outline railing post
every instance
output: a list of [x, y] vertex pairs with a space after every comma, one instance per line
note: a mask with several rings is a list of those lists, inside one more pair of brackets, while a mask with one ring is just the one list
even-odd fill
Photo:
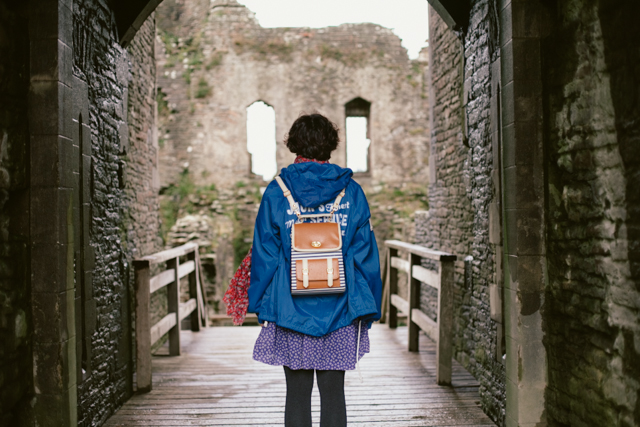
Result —
[[397, 319], [398, 309], [391, 303], [392, 295], [397, 294], [398, 290], [398, 273], [397, 269], [391, 266], [391, 259], [398, 256], [398, 250], [393, 248], [389, 248], [387, 252], [387, 271], [389, 283], [389, 297], [387, 300], [388, 326], [393, 329], [397, 328]]
[[150, 309], [150, 268], [149, 261], [143, 260], [138, 261], [134, 261], [135, 275], [135, 294], [136, 298], [135, 305], [135, 310], [136, 318], [135, 322], [136, 338], [136, 368], [137, 388], [138, 392], [148, 392], [152, 389], [151, 362]]
[[199, 307], [201, 319], [201, 326], [205, 327], [209, 327], [208, 316], [207, 301], [207, 297], [206, 288], [203, 286], [204, 282], [203, 278], [204, 278], [199, 252], [200, 251], [196, 250], [195, 254], [197, 273], [197, 289], [199, 300]]
[[440, 289], [438, 293], [438, 338], [436, 354], [437, 367], [436, 376], [437, 385], [447, 385], [451, 384], [452, 363], [452, 340], [453, 318], [453, 297], [454, 275], [454, 261], [440, 261]]
[[169, 340], [169, 352], [170, 356], [177, 356], [181, 354], [180, 337], [180, 288], [179, 265], [179, 257], [177, 257], [167, 261], [167, 268], [174, 269], [174, 280], [167, 288], [168, 312], [171, 313], [175, 313], [176, 319], [176, 325], [169, 330], [168, 338]]
[[410, 252], [408, 258], [409, 263], [408, 280], [408, 299], [409, 307], [407, 316], [408, 334], [408, 350], [415, 352], [419, 351], [419, 334], [420, 328], [412, 319], [412, 310], [415, 308], [419, 308], [420, 304], [420, 282], [413, 278], [412, 270], [414, 265], [420, 265], [420, 257]]
[[197, 249], [187, 255], [187, 259], [194, 262], [194, 268], [192, 272], [188, 274], [189, 292], [189, 298], [192, 298], [196, 300], [196, 309], [191, 312], [190, 317], [190, 325], [191, 331], [200, 331], [200, 317], [199, 313], [201, 308], [200, 299], [198, 296], [198, 282], [197, 278], [198, 268], [196, 253]]

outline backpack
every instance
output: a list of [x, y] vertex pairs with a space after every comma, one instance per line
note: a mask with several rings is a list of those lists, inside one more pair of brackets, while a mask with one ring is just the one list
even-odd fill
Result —
[[[342, 249], [342, 232], [339, 224], [334, 221], [333, 214], [339, 208], [341, 199], [345, 196], [345, 188], [340, 192], [328, 213], [302, 215], [296, 202], [281, 178], [277, 175], [276, 180], [288, 201], [292, 211], [297, 215], [297, 221], [292, 225], [291, 240], [291, 295], [310, 295], [340, 294], [345, 292], [346, 286]], [[307, 219], [317, 220], [315, 222], [303, 222]], [[322, 218], [326, 218], [324, 222], [316, 222]]]

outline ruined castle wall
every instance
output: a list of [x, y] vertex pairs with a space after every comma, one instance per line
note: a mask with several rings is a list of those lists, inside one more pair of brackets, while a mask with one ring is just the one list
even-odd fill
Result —
[[[491, 179], [493, 164], [490, 117], [491, 87], [490, 63], [492, 59], [488, 23], [489, 1], [478, 1], [473, 4], [470, 21], [470, 29], [462, 41], [451, 31], [434, 10], [430, 9], [430, 71], [432, 82], [431, 181], [429, 185], [429, 214], [416, 216], [416, 242], [429, 247], [458, 255], [455, 272], [456, 282], [454, 290], [454, 354], [456, 359], [479, 380], [483, 411], [500, 424], [504, 418], [504, 367], [497, 347], [500, 343], [499, 325], [490, 317], [489, 286], [496, 282], [495, 249], [489, 238], [489, 206], [496, 190]], [[421, 309], [435, 318], [438, 294], [425, 286], [421, 290]], [[465, 263], [464, 259], [470, 255], [474, 259]]]
[[1, 0], [0, 5], [0, 97], [3, 101], [0, 105], [0, 325], [0, 425], [18, 425], [20, 412], [28, 403], [31, 386], [31, 337], [32, 331], [29, 284], [28, 224], [24, 221], [28, 218], [28, 151], [29, 134], [27, 118], [27, 96], [29, 85], [29, 39], [26, 3]]
[[550, 425], [596, 425], [629, 426], [640, 425], [640, 296], [638, 259], [639, 247], [640, 129], [638, 125], [640, 72], [637, 45], [640, 34], [634, 19], [640, 12], [638, 5], [632, 2], [602, 2], [587, 0], [573, 0], [558, 4], [552, 15], [554, 29], [542, 47], [546, 85], [548, 176], [548, 285], [545, 297], [546, 346], [549, 362], [547, 404]]
[[283, 144], [284, 135], [301, 112], [320, 111], [339, 125], [342, 144], [331, 160], [345, 166], [345, 104], [358, 96], [371, 102], [370, 129], [370, 180], [374, 182], [426, 182], [426, 147], [428, 128], [426, 105], [427, 89], [424, 75], [426, 61], [409, 61], [398, 37], [389, 30], [373, 24], [345, 25], [321, 29], [299, 28], [261, 28], [248, 9], [231, 0], [224, 2], [218, 1], [207, 7], [201, 2], [167, 2], [160, 6], [159, 83], [166, 105], [166, 115], [161, 118], [160, 142], [161, 181], [163, 186], [176, 182], [180, 173], [187, 169], [197, 184], [227, 185], [248, 178], [251, 160], [246, 148], [246, 108], [256, 101], [264, 101], [276, 110], [277, 167], [284, 167], [294, 159]]

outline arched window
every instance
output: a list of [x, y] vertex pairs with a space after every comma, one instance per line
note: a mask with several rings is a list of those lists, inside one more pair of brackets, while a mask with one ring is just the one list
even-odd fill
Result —
[[276, 156], [276, 140], [275, 117], [275, 109], [262, 101], [256, 101], [247, 108], [247, 148], [251, 156], [251, 172], [257, 175], [261, 175], [265, 181], [270, 180], [274, 177], [277, 171]]
[[346, 132], [346, 153], [347, 167], [352, 169], [353, 171], [362, 173], [370, 171], [369, 150], [370, 145], [369, 132], [369, 120], [371, 103], [359, 97], [345, 104], [345, 112], [346, 122], [345, 126]]

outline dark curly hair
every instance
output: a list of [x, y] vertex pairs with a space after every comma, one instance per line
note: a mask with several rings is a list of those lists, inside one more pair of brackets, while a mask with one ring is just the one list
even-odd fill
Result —
[[291, 152], [306, 158], [318, 160], [322, 161], [329, 160], [331, 156], [331, 152], [337, 148], [339, 142], [338, 131], [338, 127], [323, 115], [314, 112], [314, 114], [302, 115], [294, 122], [285, 139], [285, 144]]

